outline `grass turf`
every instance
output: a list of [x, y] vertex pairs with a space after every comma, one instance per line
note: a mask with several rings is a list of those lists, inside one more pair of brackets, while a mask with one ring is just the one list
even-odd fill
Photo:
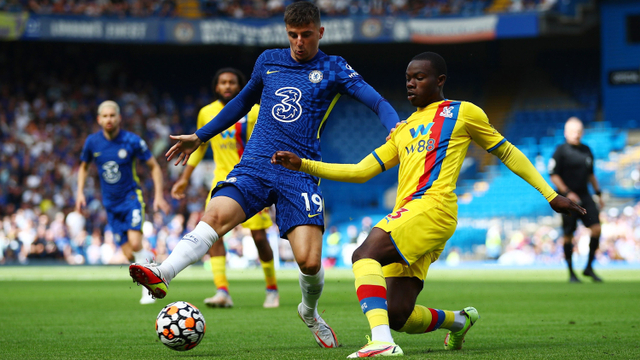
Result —
[[[365, 344], [369, 328], [356, 299], [352, 273], [347, 270], [327, 271], [325, 288], [320, 303], [320, 311], [325, 310], [323, 316], [335, 331], [342, 346], [338, 349], [320, 349], [297, 316], [296, 309], [300, 296], [296, 270], [277, 271], [282, 305], [276, 309], [263, 309], [264, 284], [260, 270], [229, 271], [230, 288], [235, 304], [233, 309], [208, 309], [201, 300], [213, 294], [211, 275], [200, 266], [187, 269], [173, 282], [168, 296], [152, 305], [138, 305], [141, 289], [129, 281], [127, 267], [62, 267], [0, 267], [0, 359], [249, 359], [342, 359]], [[569, 284], [564, 270], [460, 270], [432, 269], [418, 303], [431, 307], [455, 310], [471, 305], [478, 309], [481, 318], [469, 333], [463, 351], [445, 352], [442, 347], [445, 330], [423, 335], [393, 334], [408, 358], [421, 359], [473, 358], [478, 359], [640, 359], [640, 325], [637, 310], [640, 291], [640, 270], [600, 270], [604, 283]], [[163, 306], [178, 299], [188, 301], [201, 308], [207, 323], [207, 333], [199, 346], [189, 352], [177, 352], [163, 346], [155, 335], [154, 326], [155, 317]]]

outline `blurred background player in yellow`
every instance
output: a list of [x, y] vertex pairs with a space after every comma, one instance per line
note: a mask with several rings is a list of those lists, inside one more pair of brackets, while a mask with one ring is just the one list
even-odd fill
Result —
[[[212, 190], [218, 182], [224, 181], [229, 173], [240, 160], [246, 143], [250, 136], [257, 119], [259, 111], [259, 105], [255, 105], [248, 114], [226, 130], [215, 136], [209, 141], [212, 149], [215, 166]], [[250, 229], [257, 248], [261, 264], [264, 272], [266, 285], [266, 296], [263, 306], [267, 308], [274, 308], [279, 306], [279, 297], [275, 272], [273, 253], [267, 237], [266, 230], [273, 225], [267, 208], [241, 224], [245, 228]], [[246, 84], [245, 76], [238, 70], [233, 68], [223, 68], [216, 73], [213, 80], [213, 88], [216, 100], [200, 110], [197, 120], [198, 130], [216, 116], [230, 100], [234, 98]], [[229, 292], [229, 285], [226, 275], [226, 253], [223, 241], [216, 241], [209, 250], [210, 260], [214, 281], [217, 291], [215, 295], [204, 300], [206, 305], [212, 307], [233, 307], [233, 302]], [[171, 196], [176, 199], [182, 199], [192, 173], [206, 153], [206, 146], [200, 146], [190, 157], [184, 172], [171, 189]], [[206, 201], [205, 209], [209, 202], [211, 191]]]
[[402, 356], [403, 352], [393, 339], [389, 329], [410, 334], [420, 334], [441, 329], [449, 330], [444, 342], [444, 350], [460, 350], [469, 329], [479, 318], [478, 310], [470, 306], [458, 311], [435, 309], [416, 304], [430, 265], [437, 260], [457, 226], [457, 198], [454, 192], [461, 166], [471, 140], [499, 158], [508, 168], [538, 190], [549, 202], [553, 210], [563, 213], [575, 212], [583, 215], [586, 210], [553, 191], [526, 157], [491, 126], [483, 110], [469, 102], [444, 99], [443, 87], [447, 77], [446, 61], [434, 52], [425, 52], [414, 57], [407, 67], [406, 78], [407, 99], [418, 109], [392, 133], [389, 140], [357, 164], [330, 164], [307, 159], [302, 160], [292, 152], [278, 151], [272, 156], [272, 163], [334, 181], [363, 182], [399, 164], [398, 189], [394, 210], [379, 222], [352, 256], [358, 301], [369, 322], [372, 336], [368, 344], [347, 358], [390, 356]]

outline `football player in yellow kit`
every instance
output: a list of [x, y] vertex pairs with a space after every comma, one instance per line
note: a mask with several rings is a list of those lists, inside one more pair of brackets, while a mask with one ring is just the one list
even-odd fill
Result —
[[280, 150], [272, 156], [272, 163], [330, 180], [354, 182], [364, 182], [382, 172], [399, 164], [398, 193], [393, 211], [377, 224], [363, 243], [353, 254], [353, 267], [357, 295], [362, 309], [368, 319], [372, 333], [369, 343], [348, 357], [400, 356], [404, 353], [391, 337], [390, 329], [411, 334], [418, 334], [443, 329], [449, 330], [444, 342], [445, 350], [461, 350], [466, 333], [480, 316], [473, 306], [457, 311], [432, 309], [415, 303], [423, 287], [430, 264], [437, 260], [457, 226], [457, 198], [454, 191], [461, 166], [471, 140], [499, 158], [507, 167], [537, 189], [549, 202], [554, 211], [564, 213], [573, 212], [584, 214], [584, 209], [566, 198], [557, 194], [544, 180], [527, 158], [490, 125], [486, 115], [479, 107], [469, 102], [444, 99], [443, 88], [446, 78], [446, 63], [440, 55], [428, 51], [414, 57], [406, 69], [406, 84], [408, 100], [419, 109], [392, 133], [389, 140], [357, 164], [329, 164], [306, 159], [302, 160], [295, 154]]
[[[228, 174], [239, 161], [242, 155], [246, 143], [250, 136], [257, 119], [259, 106], [255, 105], [248, 114], [226, 130], [215, 136], [209, 141], [213, 154], [215, 166], [212, 190], [220, 181], [224, 181]], [[266, 297], [263, 306], [267, 308], [279, 307], [279, 297], [275, 273], [273, 253], [267, 238], [266, 229], [273, 225], [267, 208], [241, 225], [250, 230], [256, 245], [266, 281]], [[200, 110], [197, 120], [198, 130], [217, 115], [229, 101], [235, 97], [246, 83], [244, 75], [238, 70], [233, 68], [223, 68], [218, 71], [214, 77], [213, 84], [216, 100]], [[226, 275], [226, 254], [223, 241], [216, 241], [209, 250], [211, 266], [217, 291], [213, 297], [205, 299], [205, 304], [212, 307], [233, 307], [233, 302], [229, 292], [229, 285]], [[206, 153], [206, 146], [201, 146], [190, 157], [184, 172], [172, 188], [171, 193], [174, 198], [179, 199], [184, 198], [184, 193], [192, 173]], [[209, 204], [210, 192], [205, 206]]]

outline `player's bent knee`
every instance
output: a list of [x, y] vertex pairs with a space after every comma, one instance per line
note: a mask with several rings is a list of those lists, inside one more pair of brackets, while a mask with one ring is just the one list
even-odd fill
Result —
[[321, 268], [321, 264], [319, 261], [307, 260], [301, 260], [303, 261], [298, 261], [299, 268], [302, 273], [306, 275], [313, 275], [317, 274], [320, 270]]
[[407, 311], [407, 309], [400, 309], [392, 307], [388, 308], [389, 321], [389, 325], [392, 330], [398, 331], [403, 328], [409, 318], [411, 314], [412, 310]]

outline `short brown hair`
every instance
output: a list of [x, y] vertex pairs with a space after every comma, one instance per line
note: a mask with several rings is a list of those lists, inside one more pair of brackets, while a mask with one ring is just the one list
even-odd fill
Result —
[[319, 8], [311, 2], [307, 1], [299, 1], [291, 4], [286, 7], [284, 15], [284, 21], [286, 25], [297, 26], [303, 26], [312, 23], [319, 27], [321, 24]]

